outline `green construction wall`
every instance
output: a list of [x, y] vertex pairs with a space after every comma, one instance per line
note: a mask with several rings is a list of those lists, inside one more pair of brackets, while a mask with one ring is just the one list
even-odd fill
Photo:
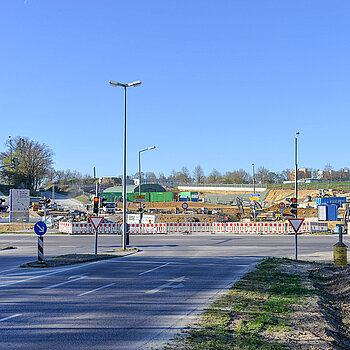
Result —
[[171, 202], [173, 198], [173, 193], [171, 192], [151, 192], [150, 195], [150, 202]]

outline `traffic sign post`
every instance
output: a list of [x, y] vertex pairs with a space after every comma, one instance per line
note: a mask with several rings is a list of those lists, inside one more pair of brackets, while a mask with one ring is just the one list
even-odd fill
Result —
[[304, 220], [304, 218], [294, 218], [292, 219], [288, 219], [289, 222], [293, 229], [295, 233], [295, 260], [297, 260], [297, 233], [299, 230]]
[[182, 207], [185, 211], [185, 227], [186, 227], [184, 232], [187, 232], [188, 234], [189, 230], [187, 230], [187, 220], [186, 211], [188, 207], [188, 203], [187, 202], [183, 202], [185, 203], [182, 203]]
[[104, 218], [105, 217], [89, 217], [89, 219], [95, 229], [95, 255], [97, 255], [97, 251], [98, 235], [98, 229], [102, 222]]
[[283, 215], [285, 208], [285, 203], [281, 202], [280, 204], [279, 202], [279, 207], [281, 215], [282, 223], [283, 221]]
[[34, 226], [34, 231], [38, 236], [38, 261], [44, 261], [44, 244], [43, 235], [46, 233], [47, 229], [46, 223], [42, 221], [38, 221]]

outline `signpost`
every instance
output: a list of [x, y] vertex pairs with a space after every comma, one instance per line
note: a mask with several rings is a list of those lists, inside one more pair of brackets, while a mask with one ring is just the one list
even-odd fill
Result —
[[292, 227], [295, 233], [295, 260], [297, 260], [297, 233], [299, 230], [304, 220], [304, 218], [294, 218], [292, 219], [288, 219], [288, 220]]
[[104, 218], [105, 217], [89, 217], [89, 219], [95, 229], [95, 255], [97, 255], [97, 251], [98, 233], [98, 229], [102, 222]]
[[27, 189], [11, 189], [10, 192], [10, 222], [29, 222], [29, 213], [30, 195], [30, 191]]
[[38, 236], [38, 261], [44, 261], [44, 254], [43, 243], [44, 245], [43, 236], [47, 231], [47, 227], [45, 223], [46, 222], [40, 221], [34, 225], [34, 231]]
[[189, 232], [187, 230], [187, 222], [186, 211], [188, 207], [188, 203], [187, 202], [183, 202], [185, 203], [182, 203], [182, 207], [185, 211], [185, 228], [186, 226], [185, 232]]
[[134, 197], [134, 201], [132, 202], [137, 203], [145, 202], [145, 195], [135, 195]]
[[283, 221], [283, 215], [285, 208], [285, 203], [281, 202], [280, 204], [279, 202], [279, 207], [281, 215], [282, 223]]
[[260, 194], [250, 194], [250, 200], [253, 201], [259, 201], [260, 199]]

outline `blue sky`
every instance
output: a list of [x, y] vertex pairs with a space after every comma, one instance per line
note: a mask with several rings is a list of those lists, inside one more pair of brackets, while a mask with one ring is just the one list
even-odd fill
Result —
[[109, 86], [108, 80], [124, 82], [142, 80], [142, 87], [128, 89], [128, 174], [137, 172], [138, 150], [154, 145], [158, 148], [142, 154], [143, 170], [167, 174], [186, 165], [191, 172], [199, 163], [207, 175], [214, 168], [222, 172], [242, 168], [250, 172], [252, 162], [276, 172], [294, 166], [293, 153], [295, 131], [300, 131], [299, 148], [300, 167], [323, 168], [328, 162], [336, 168], [350, 166], [346, 153], [348, 149], [350, 58], [349, 1], [296, 0], [186, 1], [119, 1], [5, 0], [0, 2], [0, 31], [1, 35], [0, 76], [1, 116], [0, 151], [9, 136], [26, 136], [50, 146], [54, 150], [55, 169], [70, 169], [91, 174], [95, 165], [98, 176], [113, 176], [122, 174], [123, 116], [123, 89]]

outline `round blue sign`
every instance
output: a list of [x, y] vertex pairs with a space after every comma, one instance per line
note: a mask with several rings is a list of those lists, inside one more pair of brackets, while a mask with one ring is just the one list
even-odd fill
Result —
[[41, 236], [45, 234], [47, 230], [47, 225], [42, 221], [37, 222], [34, 226], [34, 230], [37, 235]]

